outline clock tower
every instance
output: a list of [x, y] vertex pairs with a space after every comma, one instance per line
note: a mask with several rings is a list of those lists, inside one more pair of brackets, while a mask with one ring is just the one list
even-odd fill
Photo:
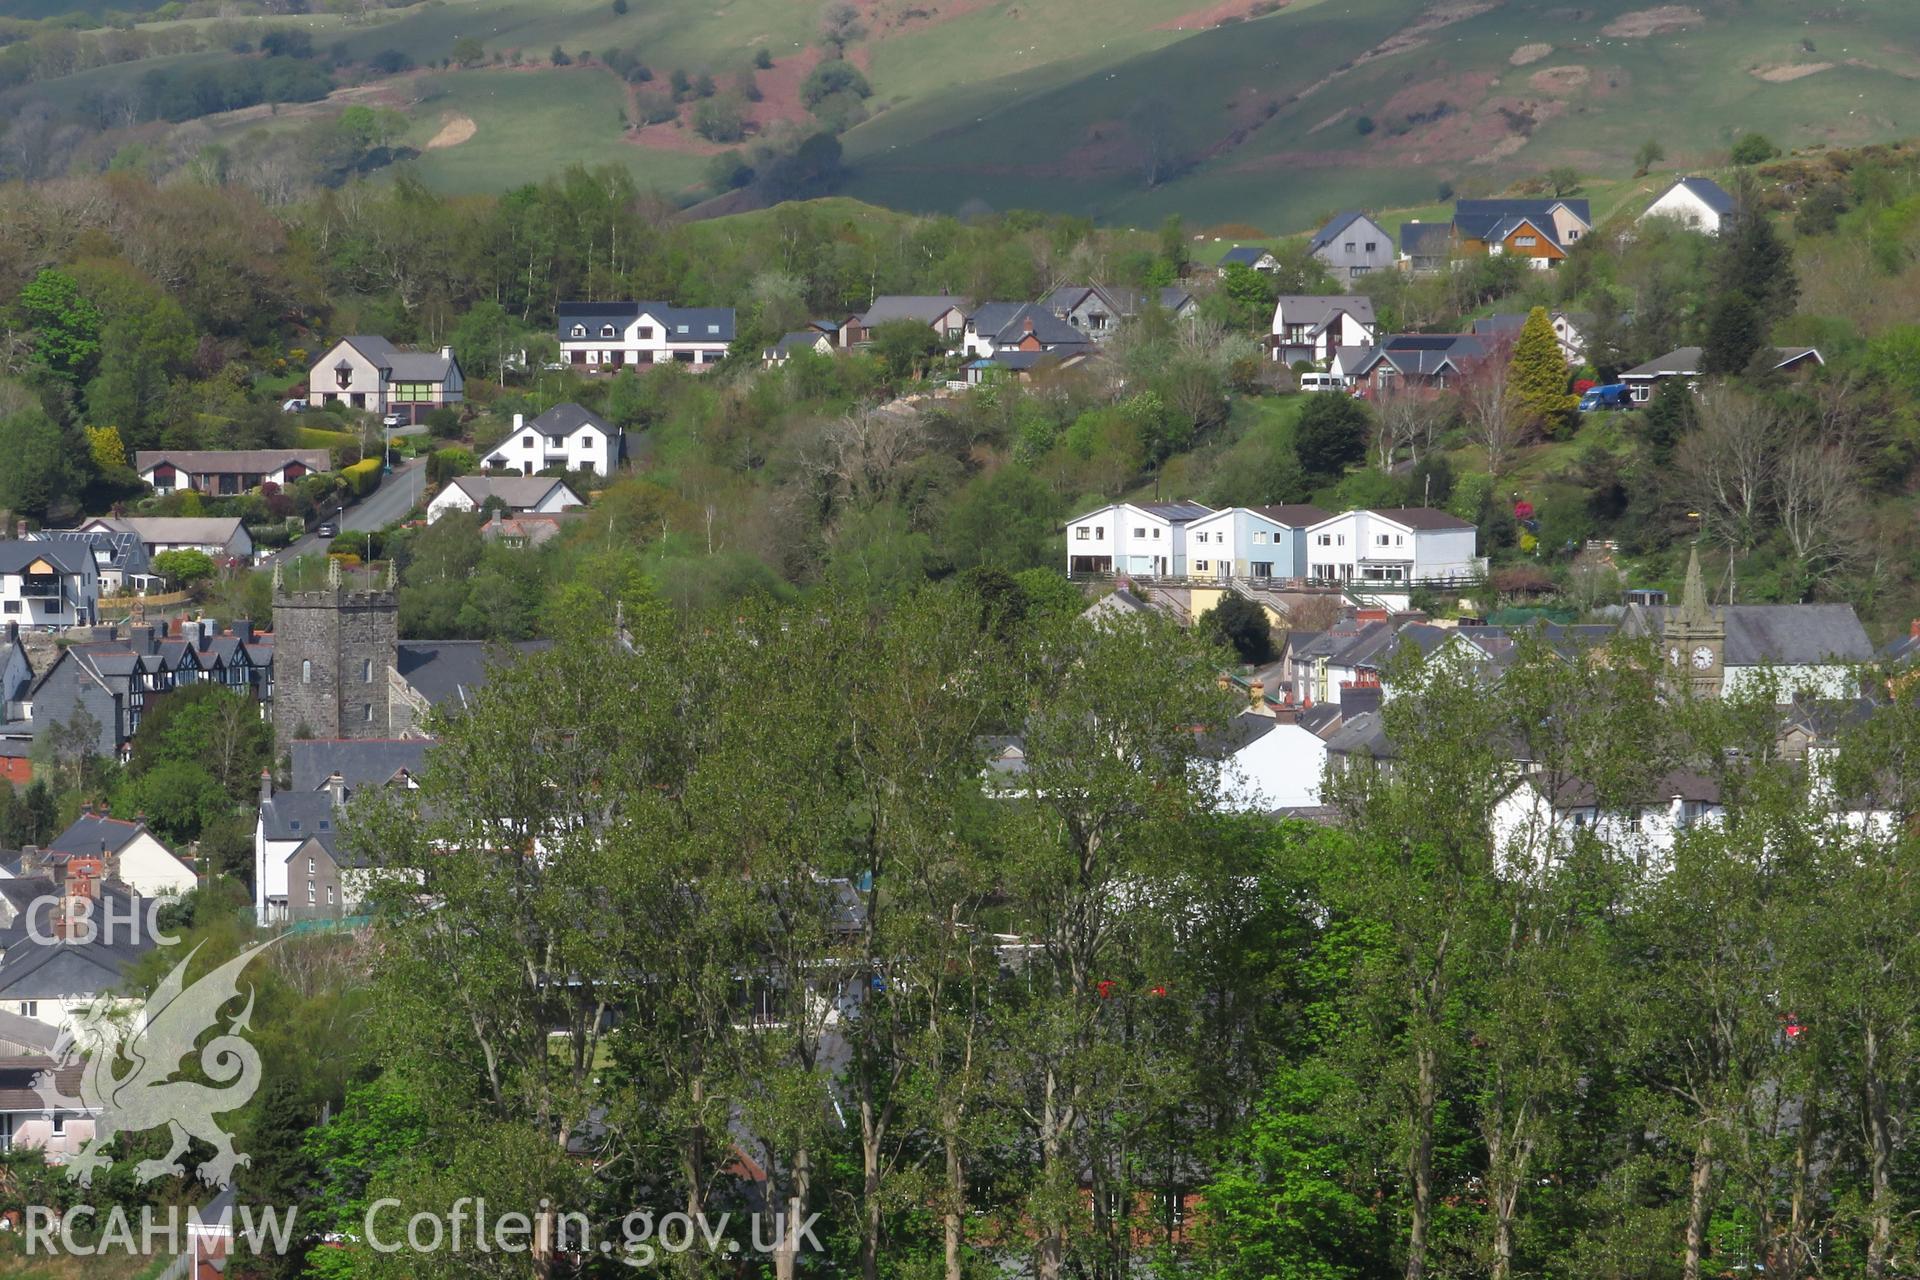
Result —
[[1725, 627], [1723, 611], [1712, 606], [1707, 600], [1697, 546], [1690, 553], [1681, 602], [1678, 608], [1667, 612], [1660, 640], [1676, 687], [1687, 686], [1697, 695], [1718, 697], [1723, 692]]

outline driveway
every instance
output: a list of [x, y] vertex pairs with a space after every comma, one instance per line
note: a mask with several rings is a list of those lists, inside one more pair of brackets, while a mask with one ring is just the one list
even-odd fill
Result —
[[[341, 533], [361, 533], [374, 532], [400, 520], [419, 503], [424, 489], [426, 459], [415, 459], [395, 468], [375, 491], [359, 504], [347, 508], [344, 518], [336, 521]], [[331, 541], [310, 533], [277, 554], [291, 560], [302, 556], [323, 554]], [[262, 564], [270, 563], [273, 557], [268, 557]]]

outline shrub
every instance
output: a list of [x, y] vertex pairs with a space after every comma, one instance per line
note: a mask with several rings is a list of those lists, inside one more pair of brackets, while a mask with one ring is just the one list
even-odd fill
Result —
[[355, 499], [364, 498], [379, 486], [383, 461], [378, 457], [365, 459], [341, 470], [340, 474], [349, 492]]
[[801, 86], [801, 99], [811, 110], [832, 95], [845, 92], [863, 99], [872, 94], [871, 85], [856, 66], [840, 58], [819, 63]]
[[186, 588], [210, 578], [215, 574], [215, 566], [211, 557], [204, 552], [190, 549], [181, 549], [158, 553], [153, 559], [153, 569], [175, 587]]
[[1763, 163], [1780, 155], [1779, 148], [1766, 136], [1756, 132], [1750, 132], [1741, 137], [1734, 145], [1730, 154], [1731, 162], [1736, 165], [1747, 166]]

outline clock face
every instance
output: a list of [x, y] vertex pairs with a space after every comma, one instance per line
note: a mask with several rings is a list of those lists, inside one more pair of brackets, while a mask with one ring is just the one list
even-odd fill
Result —
[[1714, 655], [1712, 649], [1703, 645], [1694, 649], [1691, 655], [1692, 664], [1695, 669], [1705, 671], [1714, 665]]

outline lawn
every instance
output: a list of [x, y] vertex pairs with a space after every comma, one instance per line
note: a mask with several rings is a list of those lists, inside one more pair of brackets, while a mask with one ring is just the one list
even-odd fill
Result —
[[474, 122], [473, 136], [455, 146], [426, 150], [411, 165], [423, 180], [439, 189], [457, 192], [497, 192], [550, 175], [567, 163], [620, 165], [631, 170], [640, 186], [676, 195], [697, 184], [707, 162], [703, 155], [640, 148], [624, 141], [621, 114], [624, 104], [621, 86], [612, 75], [591, 68], [453, 71], [422, 76], [414, 86], [420, 100], [410, 113], [409, 145], [424, 148], [447, 121], [462, 116]]

